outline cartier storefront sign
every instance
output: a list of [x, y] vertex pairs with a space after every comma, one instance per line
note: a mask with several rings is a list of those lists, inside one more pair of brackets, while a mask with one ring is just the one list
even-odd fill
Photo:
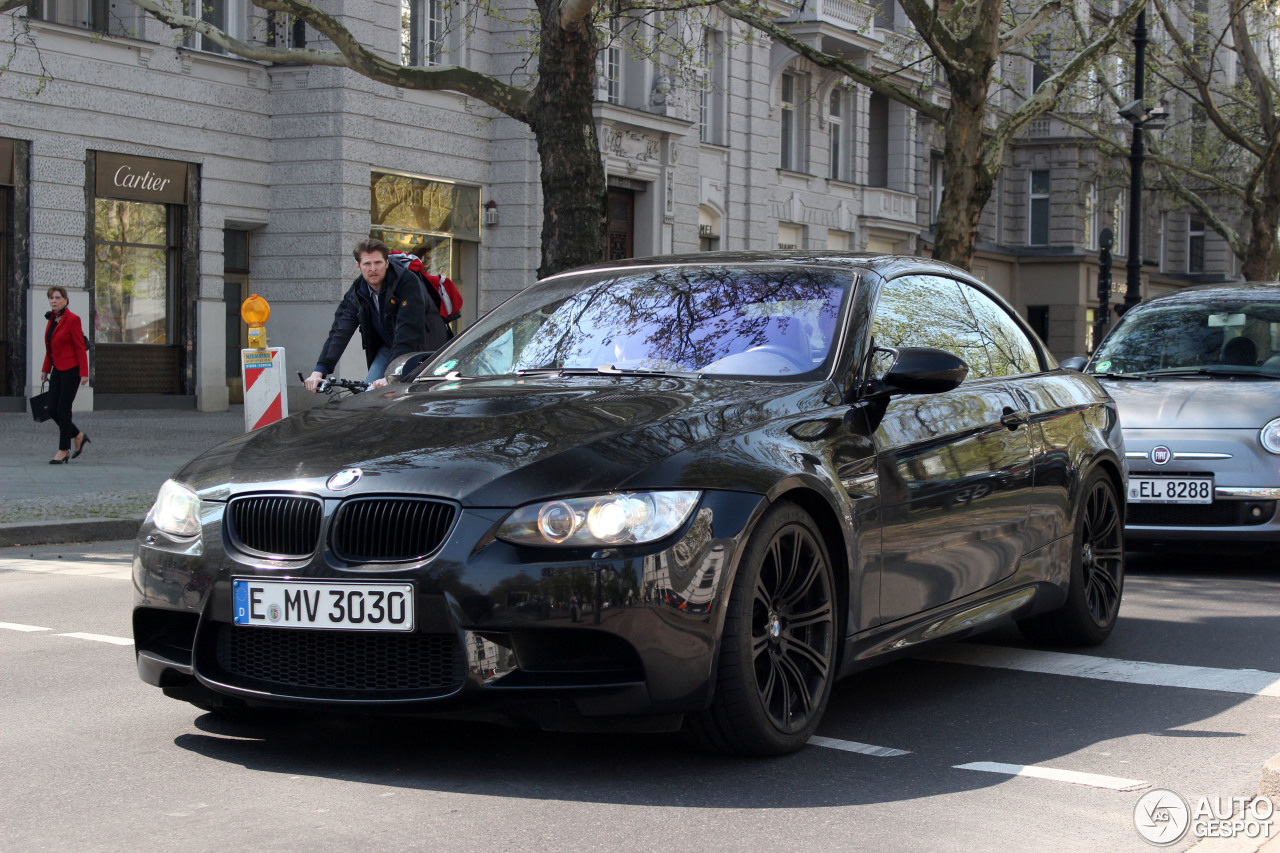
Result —
[[98, 152], [96, 156], [96, 170], [95, 193], [97, 197], [161, 203], [187, 204], [187, 164], [182, 162]]

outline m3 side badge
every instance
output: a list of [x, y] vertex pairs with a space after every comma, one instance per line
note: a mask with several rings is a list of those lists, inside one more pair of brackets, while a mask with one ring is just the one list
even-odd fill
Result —
[[337, 491], [348, 488], [357, 482], [361, 478], [363, 471], [359, 468], [349, 468], [336, 473], [329, 478], [326, 485], [331, 490]]

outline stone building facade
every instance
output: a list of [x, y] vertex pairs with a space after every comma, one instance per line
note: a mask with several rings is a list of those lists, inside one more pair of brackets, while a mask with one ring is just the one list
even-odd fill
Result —
[[[431, 269], [451, 275], [464, 295], [463, 326], [534, 280], [542, 214], [536, 146], [526, 127], [461, 94], [395, 89], [336, 67], [268, 64], [228, 56], [198, 36], [186, 39], [121, 0], [34, 0], [29, 9], [0, 16], [0, 30], [15, 49], [0, 82], [0, 270], [5, 289], [0, 324], [0, 407], [18, 408], [39, 384], [47, 286], [65, 285], [91, 339], [91, 386], [77, 397], [76, 408], [189, 407], [219, 411], [239, 398], [240, 301], [253, 292], [270, 301], [269, 343], [286, 348], [290, 375], [312, 369], [339, 298], [357, 271], [349, 249], [370, 233], [424, 254]], [[597, 125], [609, 186], [608, 256], [621, 257], [704, 250], [779, 248], [924, 253], [940, 186], [937, 131], [909, 110], [758, 38], [744, 39], [740, 25], [714, 19], [698, 32], [702, 71], [681, 77], [619, 44], [601, 50]], [[1047, 120], [1017, 144], [984, 219], [975, 271], [1025, 313], [1060, 356], [1084, 352], [1096, 289], [1096, 232], [1115, 207], [1103, 193], [1086, 204], [1081, 177], [1113, 168]], [[340, 0], [333, 12], [380, 54], [413, 63], [448, 63], [518, 78], [529, 57], [513, 45], [511, 25], [481, 17], [472, 29], [448, 25], [449, 8], [439, 0]], [[817, 0], [791, 19], [796, 32], [852, 56], [912, 50], [891, 13], [853, 0]], [[326, 47], [305, 27], [279, 25], [244, 0], [213, 0], [203, 4], [206, 17], [245, 39]], [[1151, 268], [1152, 288], [1184, 284], [1186, 240], [1176, 211], [1160, 234], [1160, 266]], [[1203, 234], [1198, 263], [1231, 274], [1215, 235]], [[360, 348], [352, 345], [337, 370], [348, 377], [364, 374]], [[308, 402], [295, 386], [291, 406]]]

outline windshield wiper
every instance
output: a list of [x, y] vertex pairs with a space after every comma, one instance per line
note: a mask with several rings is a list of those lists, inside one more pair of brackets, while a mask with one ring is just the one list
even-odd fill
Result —
[[686, 378], [696, 378], [702, 375], [696, 372], [682, 371], [672, 371], [659, 369], [622, 367], [612, 364], [599, 366], [596, 370], [599, 374], [608, 375], [672, 376]]
[[1151, 378], [1149, 374], [1143, 373], [1126, 373], [1104, 372], [1096, 372], [1088, 374], [1092, 376], [1118, 380], [1142, 380]]
[[1163, 377], [1214, 376], [1260, 378], [1277, 378], [1274, 376], [1227, 365], [1220, 366], [1206, 366], [1168, 369], [1152, 372], [1149, 376], [1156, 379]]

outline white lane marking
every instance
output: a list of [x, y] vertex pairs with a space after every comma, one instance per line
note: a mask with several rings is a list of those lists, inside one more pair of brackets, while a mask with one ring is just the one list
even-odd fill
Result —
[[1014, 776], [1020, 776], [1044, 779], [1120, 791], [1132, 791], [1150, 787], [1150, 782], [1040, 766], [1015, 765], [995, 762], [973, 762], [960, 765], [954, 765], [954, 769], [972, 770]]
[[849, 741], [817, 736], [811, 736], [807, 743], [811, 745], [880, 757], [890, 757], [911, 754], [908, 751]]
[[50, 628], [14, 623], [0, 622], [0, 628], [23, 632], [35, 632], [52, 630]]
[[75, 632], [71, 633], [56, 634], [55, 636], [74, 638], [119, 645], [133, 645], [134, 641], [130, 639], [90, 633]]
[[128, 580], [132, 578], [132, 558], [108, 556], [103, 558], [92, 557], [81, 560], [55, 560], [34, 558], [0, 559], [0, 568], [15, 571], [49, 574], [79, 576], [92, 576]]
[[1124, 660], [1066, 653], [959, 643], [954, 645], [920, 653], [915, 657], [926, 660], [1147, 685], [1218, 691], [1252, 695], [1280, 697], [1280, 674], [1252, 669], [1228, 669]]

